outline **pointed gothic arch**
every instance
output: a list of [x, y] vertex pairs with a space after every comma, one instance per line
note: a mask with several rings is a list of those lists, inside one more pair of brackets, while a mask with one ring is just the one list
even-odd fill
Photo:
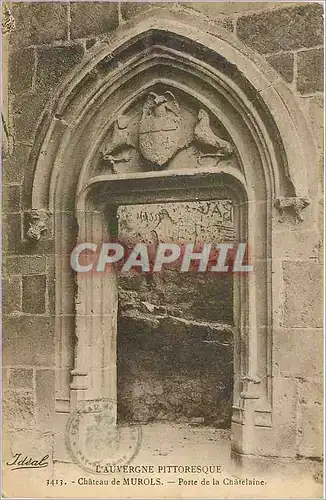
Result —
[[[233, 196], [239, 212], [239, 235], [250, 240], [256, 273], [245, 283], [239, 281], [237, 291], [237, 337], [235, 349], [235, 371], [232, 428], [232, 449], [237, 454], [255, 454], [266, 433], [272, 429], [272, 267], [272, 220], [275, 214], [275, 204], [300, 218], [301, 209], [308, 204], [307, 170], [314, 157], [309, 129], [293, 95], [275, 72], [259, 56], [240, 44], [231, 34], [188, 16], [181, 21], [155, 17], [155, 11], [153, 17], [124, 25], [105, 41], [95, 45], [62, 84], [45, 112], [32, 153], [34, 172], [32, 185], [25, 183], [25, 208], [32, 211], [29, 235], [37, 239], [42, 231], [43, 218], [50, 216], [53, 220], [53, 237], [55, 245], [56, 307], [57, 410], [66, 412], [85, 399], [116, 398], [116, 337], [117, 293], [116, 279], [113, 273], [108, 285], [101, 276], [77, 281], [69, 267], [68, 255], [76, 241], [110, 238], [108, 219], [114, 217], [112, 207], [127, 200], [134, 203], [147, 199], [141, 191], [145, 185], [152, 200], [186, 200], [196, 188], [201, 198], [213, 197], [224, 189]], [[159, 92], [167, 90], [175, 94], [181, 102], [188, 102], [194, 116], [202, 108], [209, 114], [212, 122], [234, 146], [233, 160], [196, 168], [164, 169], [158, 172], [139, 167], [122, 175], [99, 169], [100, 152], [118, 116], [138, 117], [145, 98], [153, 90]], [[108, 297], [104, 299], [103, 286], [108, 290]], [[258, 441], [252, 440], [254, 426]], [[184, 188], [176, 189], [176, 183]]]

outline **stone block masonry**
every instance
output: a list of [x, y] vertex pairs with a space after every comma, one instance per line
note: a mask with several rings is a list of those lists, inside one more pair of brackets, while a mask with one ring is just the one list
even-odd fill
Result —
[[[63, 416], [55, 410], [56, 345], [56, 307], [65, 308], [55, 295], [56, 285], [55, 267], [58, 263], [54, 242], [53, 217], [49, 217], [39, 241], [28, 239], [35, 162], [48, 123], [53, 118], [70, 134], [74, 125], [62, 122], [62, 116], [52, 117], [50, 110], [56, 91], [83, 60], [92, 59], [100, 42], [113, 43], [119, 34], [151, 17], [182, 23], [205, 23], [207, 35], [217, 37], [220, 31], [245, 49], [249, 62], [255, 58], [275, 69], [274, 82], [285, 83], [283, 96], [292, 95], [306, 119], [306, 128], [294, 131], [303, 137], [312, 130], [312, 148], [316, 147], [317, 161], [312, 161], [307, 176], [307, 189], [311, 200], [302, 222], [286, 214], [283, 218], [272, 208], [272, 220], [268, 221], [272, 243], [268, 259], [272, 259], [273, 303], [270, 317], [261, 317], [257, 335], [268, 324], [273, 346], [270, 379], [273, 386], [272, 414], [277, 430], [270, 449], [262, 438], [258, 453], [287, 458], [296, 457], [316, 463], [321, 459], [320, 443], [322, 350], [321, 263], [322, 234], [323, 96], [323, 6], [316, 3], [263, 2], [259, 3], [231, 2], [188, 3], [176, 2], [149, 4], [129, 2], [12, 2], [11, 8], [16, 28], [6, 35], [8, 67], [4, 69], [8, 83], [4, 114], [7, 146], [3, 159], [3, 240], [5, 254], [3, 261], [3, 306], [4, 414], [16, 432], [36, 435], [39, 442], [56, 448], [54, 454], [58, 453], [59, 444], [53, 445], [57, 422]], [[211, 307], [210, 297], [198, 292], [198, 309], [189, 307], [189, 299], [180, 305], [185, 286], [171, 279], [170, 288], [173, 299], [168, 305], [162, 298], [165, 292], [160, 281], [155, 290], [151, 283], [126, 282], [120, 282], [120, 321], [126, 333], [124, 341], [130, 340], [132, 330], [137, 328], [137, 335], [153, 321], [156, 326], [152, 347], [156, 349], [163, 335], [169, 335], [180, 319], [180, 308], [188, 323], [182, 326], [186, 362], [191, 351], [188, 341], [194, 330], [194, 322], [223, 322], [232, 326], [232, 285], [211, 286], [210, 294], [227, 295], [227, 300], [217, 312], [219, 317], [207, 317]], [[177, 397], [167, 405], [164, 397], [176, 388], [172, 379], [164, 383], [159, 376], [141, 392], [135, 379], [130, 389], [124, 388], [124, 413], [138, 415], [139, 422], [159, 415], [162, 419], [170, 418], [180, 402]], [[200, 377], [186, 380], [188, 418], [209, 420], [209, 414], [197, 415], [189, 395], [198, 390]], [[73, 350], [73, 338], [66, 336], [66, 358], [61, 361], [69, 394], [69, 374]], [[75, 320], [72, 305], [68, 313], [60, 318], [63, 331], [72, 331]], [[158, 369], [147, 351], [141, 348], [141, 338], [137, 350], [152, 374]], [[139, 309], [135, 318], [127, 315], [122, 305], [134, 301], [136, 290]], [[143, 375], [126, 349], [123, 353], [127, 371]], [[225, 349], [228, 356], [232, 349], [232, 332], [228, 331], [227, 346], [214, 346], [215, 352]], [[67, 285], [64, 277], [61, 288], [74, 297], [76, 283]], [[223, 422], [229, 421], [227, 393], [221, 411]], [[100, 81], [105, 71], [101, 68], [93, 73], [87, 82]], [[76, 222], [69, 223], [72, 232], [62, 237], [75, 240]], [[206, 387], [210, 398], [213, 390], [208, 376]], [[132, 406], [128, 407], [129, 389], [134, 395]], [[148, 413], [140, 413], [145, 400], [148, 404]], [[154, 305], [154, 312], [146, 310], [144, 303]], [[260, 289], [255, 301], [264, 301]], [[220, 417], [212, 412], [214, 425]], [[224, 367], [227, 374], [233, 361]], [[176, 346], [177, 339], [173, 337], [170, 344]], [[207, 337], [207, 325], [204, 340], [217, 340]], [[79, 153], [72, 149], [70, 158]], [[47, 183], [45, 170], [42, 182]], [[197, 350], [204, 349], [202, 342]], [[122, 376], [119, 383], [125, 385]], [[221, 387], [227, 384], [223, 378]]]

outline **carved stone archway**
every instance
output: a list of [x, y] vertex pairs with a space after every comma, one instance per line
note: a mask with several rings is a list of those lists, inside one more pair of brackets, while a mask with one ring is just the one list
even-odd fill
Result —
[[[105, 398], [116, 399], [116, 340], [117, 294], [116, 278], [113, 272], [109, 281], [107, 273], [76, 280], [69, 266], [69, 253], [76, 242], [107, 240], [115, 206], [124, 203], [215, 198], [232, 194], [238, 213], [239, 232], [241, 239], [250, 241], [255, 272], [246, 282], [239, 280], [235, 295], [236, 326], [234, 398], [232, 424], [232, 450], [238, 454], [264, 454], [264, 433], [272, 429], [272, 255], [272, 223], [275, 207], [292, 212], [299, 220], [302, 208], [308, 204], [306, 172], [309, 162], [313, 161], [309, 131], [294, 98], [275, 72], [255, 54], [243, 47], [228, 33], [221, 30], [214, 32], [196, 18], [184, 17], [182, 21], [165, 19], [160, 16], [124, 25], [108, 41], [94, 47], [83, 62], [62, 85], [46, 113], [33, 154], [36, 158], [33, 186], [26, 185], [28, 208], [32, 210], [29, 235], [37, 239], [42, 231], [44, 217], [53, 217], [53, 237], [55, 242], [56, 310], [57, 410], [66, 413], [81, 401]], [[123, 161], [117, 162], [118, 168], [113, 168], [116, 158], [103, 163], [103, 151], [112, 156], [113, 129], [121, 123], [139, 122], [144, 105], [150, 93], [160, 96], [167, 92], [180, 104], [183, 117], [188, 116], [188, 129], [194, 131], [201, 110], [207, 118], [211, 129], [232, 145], [233, 155], [217, 163], [214, 158], [182, 169], [182, 162], [166, 163], [155, 169], [138, 157], [138, 143], [132, 147], [137, 157], [124, 172], [120, 168]], [[192, 137], [180, 149], [180, 154], [193, 146]]]

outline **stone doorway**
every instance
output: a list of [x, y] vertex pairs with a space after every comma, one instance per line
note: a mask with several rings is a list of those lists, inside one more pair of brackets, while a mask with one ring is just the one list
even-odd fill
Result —
[[[159, 273], [130, 272], [119, 275], [118, 282], [117, 371], [117, 422], [140, 423], [170, 422], [212, 426], [218, 428], [230, 428], [231, 424], [233, 381], [234, 318], [233, 311], [233, 277], [231, 273], [199, 272], [194, 266], [187, 272], [180, 272], [179, 265], [167, 265]], [[149, 252], [155, 251], [159, 243], [177, 242], [180, 246], [190, 243], [197, 245], [205, 243], [229, 243], [235, 241], [235, 233], [232, 201], [227, 199], [195, 202], [185, 202], [120, 206], [118, 210], [118, 241], [128, 246], [141, 242], [147, 245]], [[210, 262], [208, 269], [215, 264]]]
[[[255, 266], [255, 275], [245, 282], [234, 278], [234, 370], [232, 424], [232, 452], [241, 461], [253, 456], [277, 455], [273, 440], [280, 428], [272, 422], [274, 380], [273, 375], [273, 348], [275, 328], [279, 323], [280, 270], [276, 261], [279, 209], [284, 220], [302, 221], [302, 211], [309, 203], [307, 188], [307, 173], [315, 156], [309, 131], [296, 99], [263, 61], [248, 55], [247, 49], [230, 38], [228, 33], [211, 34], [211, 26], [195, 18], [176, 22], [156, 16], [142, 21], [136, 26], [125, 27], [110, 44], [105, 43], [94, 46], [94, 56], [77, 67], [54, 98], [50, 113], [40, 127], [40, 134], [30, 157], [35, 173], [26, 179], [24, 208], [29, 221], [26, 237], [39, 241], [47, 227], [54, 246], [54, 269], [51, 278], [55, 284], [55, 311], [56, 413], [70, 413], [82, 402], [116, 397], [116, 324], [118, 300], [116, 276], [107, 277], [93, 276], [88, 280], [81, 280], [72, 273], [67, 256], [76, 242], [104, 240], [110, 236], [107, 221], [114, 217], [116, 207], [124, 204], [157, 203], [220, 199], [233, 198], [239, 241], [250, 241], [252, 262]], [[163, 157], [156, 158], [144, 139], [146, 131], [142, 116], [148, 105], [161, 106], [164, 94], [177, 103], [171, 122], [184, 134], [184, 142], [176, 143], [174, 133], [169, 133]], [[232, 156], [217, 160], [218, 152], [209, 151], [195, 140], [195, 129], [203, 122], [209, 125], [215, 135], [232, 145]], [[115, 142], [115, 130], [123, 137], [124, 150]], [[182, 149], [167, 162], [166, 157], [176, 147]], [[129, 134], [128, 123], [136, 130], [137, 141]], [[108, 331], [112, 337], [106, 343]]]

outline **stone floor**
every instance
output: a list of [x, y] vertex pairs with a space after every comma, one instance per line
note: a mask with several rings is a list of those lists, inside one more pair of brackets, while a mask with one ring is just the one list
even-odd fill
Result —
[[153, 423], [142, 426], [142, 442], [138, 454], [133, 463], [170, 464], [199, 464], [211, 465], [222, 464], [226, 468], [230, 468], [230, 431], [197, 425], [165, 423]]

